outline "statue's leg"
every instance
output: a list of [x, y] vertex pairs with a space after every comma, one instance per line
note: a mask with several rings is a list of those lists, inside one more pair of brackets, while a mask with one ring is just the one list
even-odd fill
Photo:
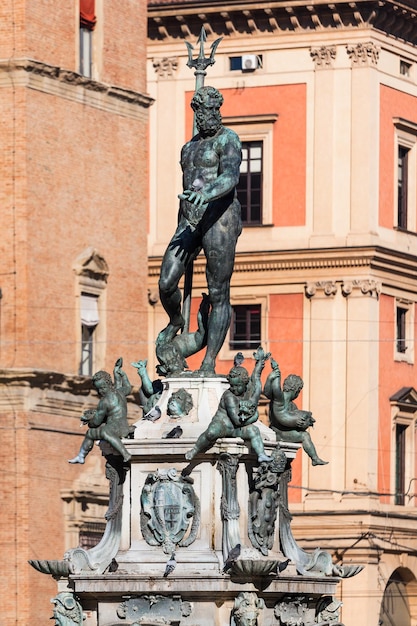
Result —
[[94, 443], [94, 439], [89, 436], [90, 430], [88, 430], [86, 435], [81, 445], [80, 450], [77, 456], [67, 462], [74, 464], [79, 463], [84, 465], [85, 458], [90, 451], [93, 447]]
[[122, 456], [124, 461], [126, 462], [130, 460], [131, 456], [123, 444], [118, 436], [112, 434], [107, 432], [103, 428], [102, 438], [106, 441]]
[[316, 449], [313, 443], [309, 433], [306, 431], [301, 434], [301, 439], [303, 448], [308, 455], [312, 461], [312, 465], [324, 465], [329, 462], [324, 461], [318, 457]]
[[230, 293], [230, 282], [233, 271], [236, 244], [239, 233], [233, 224], [224, 224], [216, 222], [203, 238], [203, 246], [206, 257], [206, 275], [211, 307], [207, 328], [207, 351], [199, 371], [212, 375], [215, 371], [215, 364], [217, 356], [223, 344], [230, 326], [231, 316]]
[[234, 428], [227, 417], [224, 416], [219, 419], [213, 419], [207, 428], [198, 438], [193, 448], [185, 453], [185, 458], [190, 461], [197, 454], [206, 451], [213, 446], [217, 439], [224, 437], [233, 435]]
[[266, 455], [262, 438], [258, 427], [251, 425], [241, 429], [244, 439], [250, 440], [252, 448], [255, 452], [258, 458], [258, 462], [268, 461], [268, 462], [273, 460], [270, 456]]
[[178, 227], [177, 230], [167, 248], [163, 258], [160, 275], [159, 284], [159, 291], [161, 302], [168, 316], [170, 321], [168, 325], [159, 335], [160, 340], [170, 341], [184, 325], [184, 320], [181, 311], [181, 292], [178, 286], [179, 282], [185, 271], [187, 258], [184, 259], [181, 250], [181, 236], [183, 228]]

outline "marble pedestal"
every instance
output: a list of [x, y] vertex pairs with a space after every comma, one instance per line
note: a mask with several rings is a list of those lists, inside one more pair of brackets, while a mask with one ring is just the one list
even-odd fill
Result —
[[[62, 565], [49, 566], [49, 573], [60, 577], [59, 592], [75, 594], [84, 614], [84, 626], [162, 625], [201, 626], [227, 626], [232, 623], [268, 626], [274, 624], [304, 626], [323, 623], [323, 614], [334, 606], [333, 617], [337, 616], [337, 603], [334, 599], [338, 578], [327, 562], [324, 568], [315, 566], [311, 557], [298, 549], [291, 535], [286, 493], [291, 463], [299, 446], [295, 444], [276, 444], [274, 432], [259, 423], [267, 454], [273, 454], [278, 445], [280, 470], [271, 475], [274, 486], [268, 491], [274, 511], [269, 526], [270, 546], [261, 550], [252, 539], [253, 497], [259, 471], [257, 457], [240, 438], [221, 439], [207, 452], [188, 462], [184, 456], [208, 425], [228, 384], [224, 378], [203, 379], [182, 377], [168, 380], [159, 403], [161, 417], [154, 422], [142, 419], [136, 424], [134, 438], [123, 440], [133, 458], [128, 466], [124, 466], [120, 457], [107, 456], [111, 486], [107, 530], [97, 549], [69, 551]], [[166, 410], [170, 395], [180, 388], [186, 389], [193, 399], [193, 407], [187, 416], [170, 418]], [[224, 571], [228, 556], [238, 544], [241, 551], [228, 570]], [[182, 436], [175, 439], [163, 438], [176, 426], [181, 426]], [[173, 571], [164, 576], [174, 551], [175, 559]], [[271, 468], [263, 467], [266, 478]]]

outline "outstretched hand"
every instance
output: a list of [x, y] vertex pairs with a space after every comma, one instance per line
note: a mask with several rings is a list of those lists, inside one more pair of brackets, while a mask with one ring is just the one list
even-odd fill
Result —
[[169, 249], [173, 250], [176, 257], [185, 265], [187, 264], [196, 253], [196, 245], [195, 230], [194, 232], [189, 225], [186, 228], [174, 236], [169, 245]]
[[200, 207], [208, 203], [208, 200], [204, 194], [200, 191], [191, 189], [186, 189], [182, 193], [178, 195], [178, 198], [182, 200], [186, 200], [191, 203], [198, 207]]
[[130, 364], [138, 370], [146, 370], [147, 365], [147, 361], [146, 359], [144, 360], [138, 360], [137, 362], [133, 362]]
[[271, 354], [270, 352], [266, 353], [265, 352], [261, 346], [259, 346], [256, 351], [256, 352], [253, 353], [253, 356], [256, 361], [260, 361], [264, 364], [270, 358]]

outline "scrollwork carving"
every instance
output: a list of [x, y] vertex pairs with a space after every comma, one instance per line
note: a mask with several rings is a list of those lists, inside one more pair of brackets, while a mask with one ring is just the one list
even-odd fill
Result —
[[272, 462], [267, 462], [261, 463], [254, 476], [254, 484], [249, 497], [248, 535], [253, 546], [261, 551], [264, 556], [268, 556], [268, 551], [272, 549], [274, 540], [275, 526], [278, 505], [280, 476], [285, 471], [287, 459], [285, 454], [278, 446], [272, 453]]
[[336, 46], [322, 46], [318, 48], [310, 48], [310, 55], [314, 62], [316, 69], [322, 69], [329, 68], [333, 66], [333, 62], [336, 57]]
[[[196, 537], [200, 520], [200, 502], [192, 486], [193, 480], [189, 477], [184, 477], [177, 473], [175, 467], [167, 470], [161, 470], [148, 474], [141, 496], [141, 510], [140, 519], [142, 535], [149, 545], [161, 545], [166, 554], [172, 553], [177, 545], [181, 547], [186, 547], [193, 543]], [[190, 523], [190, 518], [193, 518], [189, 535], [186, 536]]]
[[192, 611], [192, 606], [190, 602], [183, 602], [180, 595], [168, 596], [164, 596], [156, 594], [150, 594], [137, 597], [128, 598], [121, 603], [116, 611], [119, 618], [129, 620], [129, 624], [137, 624], [143, 626], [150, 624], [157, 624], [161, 626], [178, 626], [182, 617], [188, 617]]
[[311, 298], [315, 296], [318, 291], [322, 291], [327, 297], [336, 295], [337, 291], [337, 286], [336, 282], [328, 280], [330, 281], [324, 281], [310, 282], [306, 284], [305, 289], [305, 293], [307, 298]]
[[381, 286], [380, 282], [372, 279], [366, 279], [344, 280], [341, 287], [342, 293], [344, 297], [348, 297], [355, 290], [359, 290], [364, 295], [375, 296], [377, 300], [381, 291]]
[[53, 612], [53, 618], [55, 621], [55, 626], [82, 626], [84, 618], [84, 616], [81, 605], [76, 599], [73, 593], [69, 592], [61, 592], [55, 597], [51, 599], [51, 603], [54, 605]]
[[173, 77], [178, 67], [178, 57], [164, 57], [159, 59], [153, 59], [153, 66], [158, 76], [166, 78], [167, 77]]
[[283, 598], [283, 600], [275, 605], [274, 609], [274, 613], [279, 622], [280, 626], [305, 626], [308, 612], [308, 604], [306, 596], [288, 596]]
[[240, 514], [240, 509], [237, 496], [237, 487], [236, 476], [239, 464], [239, 456], [226, 453], [221, 453], [217, 466], [222, 476], [221, 516], [223, 524], [223, 558], [226, 560], [230, 552], [236, 545], [241, 543], [238, 522]]
[[235, 599], [232, 611], [232, 618], [231, 622], [233, 626], [257, 626], [257, 622], [260, 611], [266, 606], [263, 599], [258, 598], [257, 594], [253, 592], [241, 592]]
[[376, 66], [378, 62], [379, 58], [380, 47], [375, 45], [372, 41], [367, 43], [359, 43], [355, 45], [351, 45], [346, 47], [347, 53], [351, 61], [352, 67], [363, 66]]

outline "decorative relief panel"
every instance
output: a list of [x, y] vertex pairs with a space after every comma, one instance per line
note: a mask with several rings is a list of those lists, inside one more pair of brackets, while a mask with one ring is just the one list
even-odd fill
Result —
[[316, 295], [318, 291], [322, 291], [324, 295], [329, 296], [334, 296], [337, 292], [337, 287], [336, 282], [332, 281], [318, 281], [316, 282], [310, 282], [306, 284], [305, 289], [305, 293], [308, 298], [311, 298]]
[[324, 69], [331, 68], [336, 57], [336, 46], [322, 46], [318, 48], [311, 48], [310, 53], [315, 65], [315, 69]]
[[173, 77], [177, 70], [178, 66], [178, 57], [164, 57], [159, 59], [153, 59], [153, 66], [158, 76], [165, 78], [169, 77]]
[[380, 47], [375, 45], [372, 41], [367, 43], [362, 43], [351, 45], [346, 47], [347, 53], [351, 61], [352, 67], [365, 66], [376, 66], [378, 62], [379, 58]]
[[[176, 546], [187, 547], [195, 540], [200, 520], [200, 502], [192, 487], [193, 480], [189, 477], [182, 477], [174, 467], [167, 470], [159, 470], [148, 474], [141, 496], [141, 531], [146, 542], [150, 545], [161, 545], [165, 553], [172, 553]], [[186, 538], [189, 527], [192, 518], [191, 530]]]
[[[347, 297], [352, 294], [354, 290], [359, 290], [361, 294], [378, 298], [381, 291], [381, 283], [373, 279], [367, 278], [357, 279], [348, 280], [344, 279], [341, 283], [341, 292], [344, 297]], [[324, 295], [328, 297], [336, 296], [338, 290], [337, 281], [326, 281], [308, 282], [305, 286], [305, 294], [307, 298], [311, 298], [317, 295]]]
[[364, 295], [375, 296], [378, 300], [381, 289], [381, 285], [379, 282], [372, 279], [357, 279], [353, 280], [344, 280], [341, 287], [342, 292], [343, 296], [347, 297], [352, 294], [355, 289], [359, 290]]
[[182, 617], [188, 617], [192, 611], [191, 603], [187, 602], [183, 602], [179, 595], [165, 596], [154, 594], [156, 595], [145, 595], [138, 597], [128, 598], [120, 604], [117, 610], [117, 614], [120, 619], [125, 619], [133, 626], [148, 626], [152, 625], [167, 626], [179, 626]]

